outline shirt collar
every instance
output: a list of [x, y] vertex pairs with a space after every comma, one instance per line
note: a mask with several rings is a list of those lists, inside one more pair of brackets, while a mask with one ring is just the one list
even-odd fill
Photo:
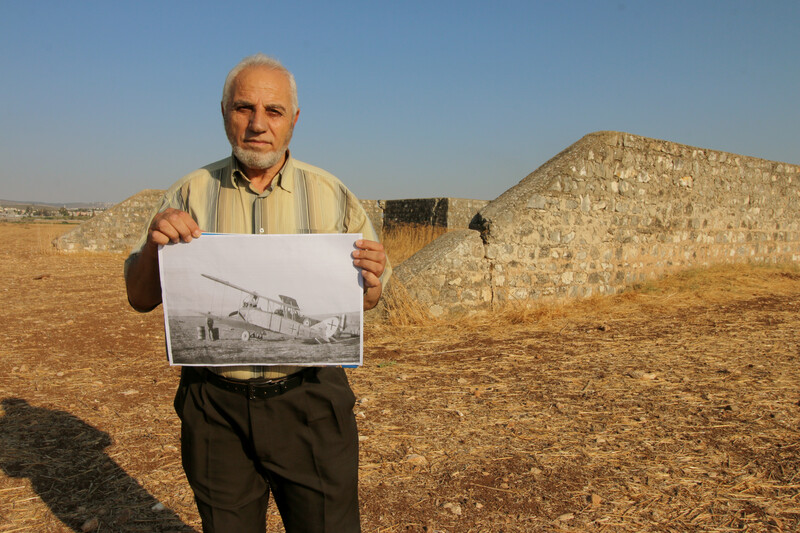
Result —
[[294, 191], [294, 178], [295, 174], [294, 169], [294, 161], [289, 150], [287, 149], [286, 161], [278, 176], [276, 176], [278, 186], [290, 193]]
[[[293, 159], [289, 150], [287, 149], [286, 159], [282, 168], [273, 179], [271, 185], [264, 192], [266, 193], [278, 186], [288, 192], [292, 192], [294, 187], [294, 171]], [[237, 189], [244, 187], [249, 189], [248, 185], [250, 181], [243, 172], [241, 164], [235, 156], [231, 155], [232, 164], [231, 165], [231, 179], [233, 186]]]

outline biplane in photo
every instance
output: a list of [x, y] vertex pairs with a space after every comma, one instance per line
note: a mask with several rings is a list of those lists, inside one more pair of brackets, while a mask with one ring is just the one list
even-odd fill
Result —
[[[253, 339], [268, 339], [278, 337], [292, 337], [324, 343], [336, 342], [348, 339], [358, 338], [360, 334], [360, 326], [357, 320], [355, 325], [349, 327], [346, 313], [319, 318], [303, 315], [296, 300], [290, 296], [279, 295], [279, 299], [275, 299], [216, 277], [203, 273], [201, 276], [237, 291], [243, 296], [237, 308], [226, 315], [217, 315], [211, 312], [207, 313], [207, 327], [210, 333], [215, 325], [222, 324], [241, 331], [241, 340], [246, 341]], [[214, 334], [209, 337], [214, 341]]]

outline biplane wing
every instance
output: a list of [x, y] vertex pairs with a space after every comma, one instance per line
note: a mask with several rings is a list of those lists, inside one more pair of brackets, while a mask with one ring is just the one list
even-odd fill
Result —
[[[280, 295], [281, 300], [278, 300], [262, 295], [255, 291], [241, 287], [225, 280], [203, 273], [202, 272], [201, 276], [216, 282], [230, 287], [261, 299], [266, 300], [279, 305], [288, 307], [299, 311], [299, 307], [294, 299]], [[283, 301], [284, 298], [291, 301], [287, 302]]]

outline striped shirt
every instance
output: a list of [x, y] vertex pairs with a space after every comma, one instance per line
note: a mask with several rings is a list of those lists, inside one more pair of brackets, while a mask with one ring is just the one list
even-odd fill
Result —
[[[263, 193], [254, 191], [235, 158], [231, 156], [190, 173], [179, 180], [166, 192], [156, 212], [161, 212], [170, 207], [188, 212], [204, 232], [272, 234], [343, 233], [362, 233], [364, 239], [378, 241], [377, 236], [360, 202], [336, 177], [321, 169], [296, 160], [289, 155], [283, 167]], [[277, 378], [303, 369], [296, 366], [227, 366], [209, 368], [219, 374], [232, 379]], [[144, 246], [147, 235], [146, 229], [126, 262], [126, 267]], [[391, 270], [388, 262], [382, 280], [387, 281]]]

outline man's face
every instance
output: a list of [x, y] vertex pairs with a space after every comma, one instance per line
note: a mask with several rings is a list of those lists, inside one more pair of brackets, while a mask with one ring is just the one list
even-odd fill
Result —
[[283, 158], [292, 136], [293, 129], [299, 115], [299, 110], [293, 110], [290, 85], [287, 78], [282, 72], [257, 66], [244, 69], [238, 74], [233, 83], [230, 102], [223, 102], [222, 110], [226, 133], [235, 155], [247, 170], [265, 170], [283, 163]]

